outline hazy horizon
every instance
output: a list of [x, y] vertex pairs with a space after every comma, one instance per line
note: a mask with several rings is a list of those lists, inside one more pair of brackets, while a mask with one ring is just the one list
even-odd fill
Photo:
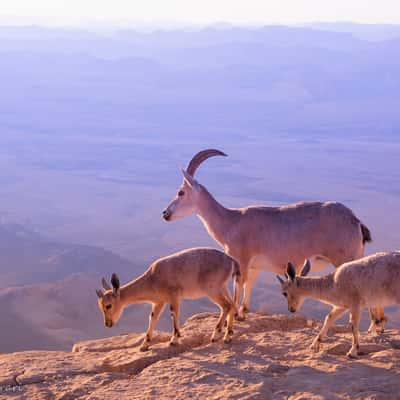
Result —
[[294, 2], [290, 0], [281, 0], [280, 2], [260, 0], [252, 0], [245, 3], [235, 3], [225, 0], [212, 1], [206, 0], [200, 3], [193, 0], [172, 0], [168, 2], [153, 1], [143, 2], [136, 0], [117, 0], [111, 3], [105, 0], [87, 0], [83, 1], [73, 0], [66, 2], [62, 0], [36, 0], [33, 4], [23, 0], [15, 0], [2, 5], [0, 9], [0, 20], [7, 21], [23, 20], [41, 24], [69, 25], [108, 24], [115, 24], [119, 25], [134, 24], [163, 27], [200, 26], [213, 24], [250, 25], [256, 26], [265, 25], [293, 25], [326, 22], [350, 22], [368, 24], [400, 24], [400, 4], [395, 0], [371, 0], [367, 2], [360, 0], [338, 0], [332, 3], [315, 0], [301, 0]]
[[400, 18], [392, 22], [378, 21], [365, 22], [349, 19], [327, 20], [319, 19], [296, 22], [285, 21], [277, 22], [272, 21], [248, 22], [231, 22], [223, 20], [219, 20], [206, 22], [153, 21], [144, 21], [128, 19], [114, 19], [90, 18], [82, 20], [76, 20], [72, 19], [64, 20], [60, 20], [56, 17], [45, 19], [40, 17], [4, 15], [0, 14], [0, 27], [19, 28], [38, 28], [59, 30], [86, 31], [101, 34], [109, 34], [120, 29], [128, 29], [143, 33], [151, 33], [155, 31], [197, 31], [206, 29], [227, 30], [234, 28], [257, 29], [276, 26], [298, 28], [318, 28], [322, 30], [339, 29], [349, 29], [363, 27], [371, 30], [384, 28], [388, 29], [393, 28], [396, 30], [400, 27]]

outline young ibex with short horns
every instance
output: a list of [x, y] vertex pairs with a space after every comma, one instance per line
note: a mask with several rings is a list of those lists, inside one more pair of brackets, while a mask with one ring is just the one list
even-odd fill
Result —
[[301, 306], [306, 298], [310, 297], [332, 305], [332, 309], [325, 319], [322, 329], [312, 343], [311, 349], [315, 351], [319, 350], [321, 342], [326, 335], [331, 325], [348, 310], [350, 311], [350, 321], [353, 337], [352, 347], [347, 354], [350, 357], [357, 357], [359, 348], [359, 324], [362, 307], [382, 307], [400, 303], [400, 251], [390, 253], [379, 253], [346, 263], [341, 266], [332, 273], [322, 277], [306, 277], [310, 270], [310, 263], [307, 259], [298, 276], [292, 263], [288, 263], [285, 280], [278, 276], [281, 286], [282, 293], [287, 299], [289, 311], [296, 312]]
[[[163, 212], [163, 217], [167, 222], [194, 214], [198, 215], [211, 237], [219, 243], [227, 253], [239, 262], [241, 269], [242, 281], [235, 295], [235, 304], [239, 306], [242, 289], [244, 285], [244, 293], [242, 305], [239, 311], [239, 319], [243, 319], [249, 308], [251, 288], [260, 270], [267, 270], [277, 273], [283, 273], [286, 268], [287, 260], [291, 260], [297, 265], [302, 265], [305, 259], [310, 259], [313, 272], [319, 270], [331, 263], [336, 267], [346, 262], [363, 257], [365, 243], [371, 241], [370, 231], [353, 213], [350, 209], [339, 203], [333, 202], [306, 202], [278, 207], [252, 206], [236, 209], [224, 208], [193, 176], [201, 163], [212, 156], [227, 156], [219, 150], [210, 149], [199, 152], [192, 158], [183, 174], [183, 182], [178, 191], [177, 195]], [[383, 324], [384, 318], [383, 309], [373, 311], [373, 320]]]
[[111, 286], [102, 278], [102, 284], [105, 291], [97, 290], [99, 308], [103, 314], [105, 326], [111, 327], [117, 323], [125, 307], [134, 303], [147, 302], [152, 304], [152, 309], [149, 319], [149, 325], [143, 342], [141, 346], [142, 351], [147, 350], [152, 339], [154, 328], [165, 304], [170, 304], [170, 308], [173, 325], [173, 334], [169, 344], [177, 344], [180, 336], [179, 313], [181, 299], [195, 299], [203, 297], [207, 297], [220, 308], [220, 316], [211, 338], [212, 341], [216, 341], [226, 320], [227, 320], [224, 342], [228, 343], [231, 339], [235, 307], [227, 286], [228, 279], [233, 275], [236, 285], [240, 278], [240, 269], [238, 263], [226, 254], [218, 250], [210, 248], [194, 248], [181, 251], [154, 261], [143, 275], [121, 287], [117, 276], [114, 272], [111, 278]]

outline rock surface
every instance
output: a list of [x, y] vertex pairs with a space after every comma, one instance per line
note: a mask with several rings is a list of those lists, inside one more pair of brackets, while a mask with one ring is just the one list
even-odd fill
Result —
[[110, 338], [77, 343], [71, 352], [30, 351], [0, 355], [0, 399], [99, 399], [254, 399], [400, 399], [400, 332], [393, 330], [375, 338], [363, 332], [361, 336], [361, 356], [355, 360], [348, 359], [345, 355], [350, 346], [350, 333], [342, 329], [333, 330], [319, 353], [312, 353], [307, 349], [321, 324], [298, 316], [289, 317], [280, 315], [250, 314], [247, 320], [236, 324], [232, 344], [225, 344], [221, 341], [211, 344], [209, 338], [217, 318], [216, 314], [206, 314], [193, 316], [183, 325], [181, 345], [171, 347], [168, 343], [169, 333], [157, 332], [153, 345], [147, 353], [138, 351], [142, 336], [135, 334], [122, 335]]

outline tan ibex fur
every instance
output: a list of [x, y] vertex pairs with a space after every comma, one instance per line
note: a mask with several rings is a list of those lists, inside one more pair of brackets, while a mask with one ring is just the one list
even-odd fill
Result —
[[[225, 208], [194, 178], [194, 174], [200, 163], [212, 156], [226, 156], [222, 151], [210, 149], [199, 152], [191, 160], [186, 170], [182, 171], [184, 180], [176, 196], [163, 212], [163, 217], [167, 222], [194, 214], [198, 215], [211, 237], [219, 243], [227, 253], [240, 263], [242, 278], [242, 283], [235, 295], [235, 305], [239, 306], [242, 289], [244, 285], [244, 295], [239, 315], [242, 320], [249, 308], [251, 289], [260, 270], [267, 270], [281, 274], [286, 270], [287, 259], [298, 265], [302, 265], [305, 259], [310, 259], [313, 272], [325, 267], [330, 263], [337, 267], [346, 262], [363, 257], [365, 243], [372, 240], [367, 226], [363, 225], [350, 209], [337, 202], [307, 202], [276, 207], [252, 206], [237, 209]], [[373, 321], [384, 321], [383, 309], [373, 311]]]
[[220, 317], [210, 340], [215, 341], [222, 330], [223, 324], [227, 318], [226, 331], [224, 337], [226, 343], [231, 340], [235, 307], [226, 283], [232, 275], [235, 279], [235, 285], [240, 279], [240, 270], [237, 262], [219, 250], [208, 248], [195, 248], [182, 251], [157, 260], [151, 264], [145, 273], [134, 280], [120, 287], [119, 280], [116, 274], [112, 275], [111, 282], [112, 288], [103, 278], [102, 282], [105, 292], [97, 290], [99, 308], [103, 314], [105, 326], [111, 327], [118, 321], [125, 307], [134, 303], [147, 302], [152, 304], [152, 310], [150, 315], [147, 333], [141, 346], [141, 350], [147, 350], [152, 339], [154, 328], [165, 304], [169, 304], [173, 323], [173, 333], [170, 343], [177, 344], [180, 336], [179, 313], [181, 299], [195, 299], [203, 297], [207, 297], [220, 308]]
[[296, 275], [296, 268], [289, 262], [286, 273], [288, 277], [286, 281], [278, 276], [280, 282], [283, 295], [287, 298], [289, 311], [296, 312], [301, 306], [305, 298], [314, 298], [333, 306], [331, 312], [326, 316], [324, 324], [320, 332], [314, 340], [311, 346], [311, 350], [318, 351], [322, 340], [326, 336], [330, 325], [348, 310], [350, 311], [350, 321], [353, 337], [352, 347], [347, 354], [350, 357], [356, 357], [359, 349], [359, 324], [362, 307], [382, 307], [400, 303], [400, 251], [390, 253], [379, 253], [346, 263], [341, 266], [332, 273], [323, 277], [305, 277], [311, 268], [308, 260], [304, 265], [299, 275]]

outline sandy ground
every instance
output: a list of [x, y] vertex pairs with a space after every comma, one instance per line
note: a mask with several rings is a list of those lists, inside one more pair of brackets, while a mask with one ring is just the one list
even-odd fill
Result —
[[321, 323], [298, 316], [251, 314], [247, 320], [236, 324], [232, 344], [210, 343], [209, 339], [217, 316], [209, 313], [193, 316], [183, 326], [181, 344], [173, 347], [168, 344], [169, 334], [162, 332], [156, 333], [153, 347], [147, 352], [139, 352], [140, 335], [133, 334], [77, 343], [71, 352], [30, 351], [0, 355], [0, 399], [99, 399], [273, 399], [400, 399], [400, 332], [391, 329], [378, 337], [373, 337], [364, 332], [361, 336], [361, 356], [355, 360], [348, 359], [345, 355], [350, 346], [351, 339], [347, 327], [338, 327], [333, 330], [319, 353], [312, 353], [308, 348]]

